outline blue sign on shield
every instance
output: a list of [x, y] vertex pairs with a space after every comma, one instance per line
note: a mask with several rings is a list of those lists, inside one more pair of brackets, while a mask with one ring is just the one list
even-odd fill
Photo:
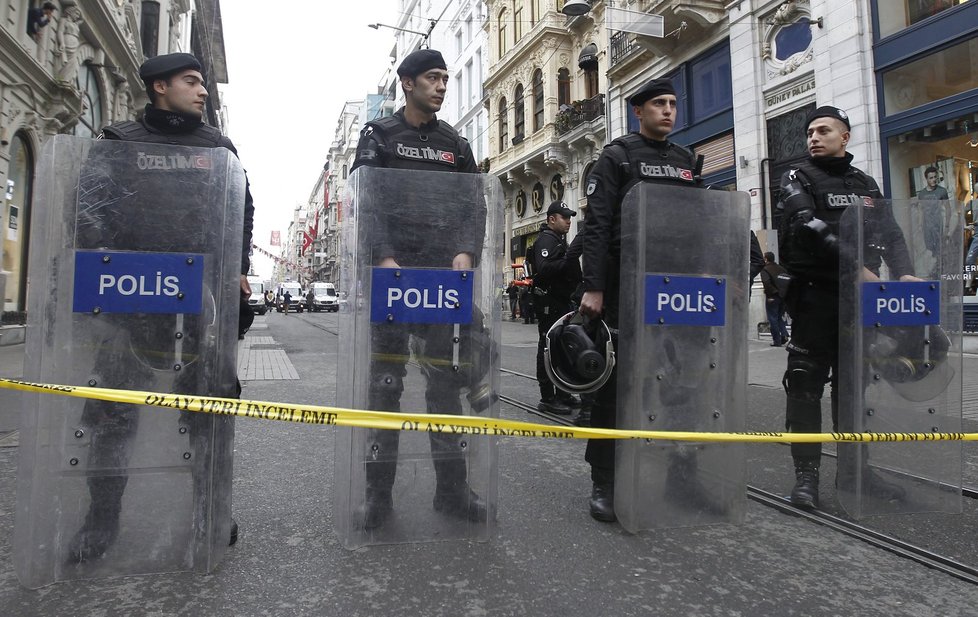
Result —
[[466, 270], [446, 270], [395, 268], [373, 268], [371, 288], [371, 323], [467, 324], [471, 322], [473, 306], [473, 272]]
[[940, 299], [940, 281], [908, 282], [889, 282], [862, 282], [862, 326], [908, 326], [937, 325], [941, 322]]
[[645, 325], [656, 325], [724, 326], [725, 322], [725, 303], [726, 281], [721, 277], [706, 277], [647, 274], [645, 281]]
[[104, 251], [75, 251], [73, 312], [179, 314], [199, 314], [202, 308], [204, 256], [199, 254]]

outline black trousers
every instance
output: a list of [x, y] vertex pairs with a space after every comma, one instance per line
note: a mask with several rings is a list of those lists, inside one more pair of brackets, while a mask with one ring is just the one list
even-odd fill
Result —
[[[467, 378], [465, 372], [457, 372], [452, 369], [454, 338], [452, 325], [418, 325], [409, 329], [401, 326], [392, 327], [383, 324], [372, 327], [372, 355], [368, 396], [368, 406], [371, 410], [399, 412], [407, 361], [410, 355], [409, 344], [412, 336], [417, 339], [416, 354], [421, 356], [422, 369], [426, 377], [425, 392], [426, 406], [431, 413], [458, 415], [462, 413], [460, 392]], [[368, 429], [365, 457], [367, 491], [389, 494], [394, 484], [396, 474], [400, 431]], [[440, 493], [460, 492], [466, 487], [467, 473], [465, 456], [458, 434], [428, 433], [436, 477], [436, 491]], [[459, 342], [459, 358], [469, 358], [472, 338], [463, 332]]]
[[545, 369], [544, 354], [546, 343], [546, 334], [557, 321], [573, 309], [570, 299], [561, 299], [538, 296], [534, 304], [536, 313], [539, 335], [536, 362], [536, 373], [542, 400], [551, 400], [557, 395], [556, 389]]
[[[787, 368], [783, 382], [786, 392], [786, 428], [787, 432], [806, 433], [822, 432], [821, 401], [826, 383], [831, 383], [832, 428], [837, 431], [839, 422], [839, 297], [836, 287], [829, 284], [822, 287], [807, 285], [799, 290], [800, 295], [793, 304], [792, 338], [787, 347], [788, 355]], [[792, 456], [798, 459], [816, 460], [820, 458], [822, 445], [817, 443], [809, 444], [793, 443], [791, 447]]]
[[[589, 439], [586, 448], [585, 459], [591, 466], [591, 480], [596, 484], [613, 484], [615, 473], [615, 454], [616, 440], [606, 439]], [[617, 381], [618, 369], [616, 365], [609, 379], [594, 395], [590, 424], [594, 428], [617, 428]], [[614, 277], [610, 276], [604, 293], [604, 307], [603, 318], [608, 327], [617, 330], [618, 324], [619, 283], [617, 265], [608, 274], [614, 273]], [[616, 353], [618, 352], [617, 336], [613, 337]]]

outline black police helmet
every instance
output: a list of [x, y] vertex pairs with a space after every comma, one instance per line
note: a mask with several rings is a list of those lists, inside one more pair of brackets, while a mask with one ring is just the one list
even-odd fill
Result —
[[940, 326], [930, 326], [929, 328], [917, 327], [895, 328], [886, 333], [878, 333], [866, 348], [873, 369], [905, 399], [917, 402], [929, 400], [941, 394], [954, 376], [954, 370], [947, 361], [952, 341]]
[[615, 365], [615, 355], [611, 332], [607, 325], [601, 320], [586, 321], [582, 314], [571, 312], [556, 321], [547, 333], [544, 354], [544, 362], [547, 373], [554, 385], [563, 391], [576, 394], [594, 392], [607, 382]]

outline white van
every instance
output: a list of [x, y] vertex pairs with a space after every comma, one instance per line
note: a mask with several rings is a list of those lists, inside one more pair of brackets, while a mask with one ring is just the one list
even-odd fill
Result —
[[317, 312], [323, 310], [330, 312], [335, 312], [339, 310], [338, 296], [335, 287], [332, 283], [322, 282], [314, 282], [310, 284], [309, 289], [313, 292], [314, 298], [312, 306], [308, 307], [310, 311]]
[[264, 315], [267, 310], [265, 299], [265, 288], [264, 284], [260, 278], [255, 276], [248, 276], [248, 281], [251, 288], [251, 294], [248, 300], [248, 304], [257, 315]]

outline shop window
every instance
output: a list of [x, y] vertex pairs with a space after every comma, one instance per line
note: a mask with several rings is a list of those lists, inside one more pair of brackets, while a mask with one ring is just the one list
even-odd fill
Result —
[[879, 23], [879, 35], [881, 39], [913, 25], [961, 4], [965, 4], [969, 0], [878, 0], [874, 4], [874, 8], [877, 12]]
[[766, 212], [762, 215], [765, 219], [769, 211], [771, 218], [771, 228], [778, 229], [781, 215], [776, 206], [781, 196], [780, 185], [782, 175], [794, 164], [808, 157], [806, 133], [807, 129], [806, 120], [809, 113], [815, 109], [815, 104], [809, 104], [768, 120], [767, 125], [767, 151], [770, 161], [766, 187], [769, 198]]
[[515, 91], [514, 102], [514, 144], [522, 140], [525, 136], [525, 112], [524, 89], [522, 84], [517, 84]]
[[534, 73], [532, 78], [533, 98], [533, 130], [536, 131], [542, 129], [544, 122], [544, 87], [542, 71], [538, 68]]
[[978, 88], [978, 39], [973, 38], [959, 44], [925, 56], [899, 67], [883, 72], [884, 111], [887, 116], [901, 112], [966, 91]]
[[558, 97], [558, 109], [562, 106], [570, 103], [570, 79], [569, 70], [566, 68], [560, 68], [557, 73]]

